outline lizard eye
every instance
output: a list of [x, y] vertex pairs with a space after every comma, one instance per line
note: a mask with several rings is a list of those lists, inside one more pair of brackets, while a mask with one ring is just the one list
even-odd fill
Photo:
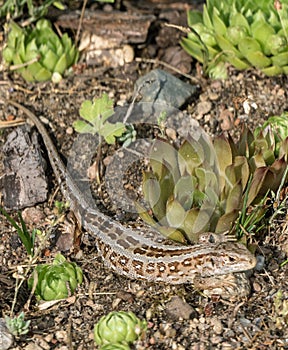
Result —
[[216, 242], [215, 237], [213, 234], [210, 234], [208, 238], [208, 242], [213, 244], [214, 243]]

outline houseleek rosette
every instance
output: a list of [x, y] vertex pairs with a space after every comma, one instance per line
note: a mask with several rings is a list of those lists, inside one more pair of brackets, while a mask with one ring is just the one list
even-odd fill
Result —
[[[47, 264], [37, 265], [34, 272], [31, 277], [28, 281], [28, 287], [32, 289], [34, 282], [34, 277], [37, 282], [35, 292], [36, 296], [40, 299], [48, 301], [62, 299], [66, 298], [75, 292], [77, 286], [81, 284], [83, 279], [83, 275], [82, 271], [79, 266], [75, 263], [68, 262], [62, 254], [57, 254], [54, 259], [53, 264]], [[35, 273], [37, 273], [37, 277], [35, 277]]]
[[136, 204], [140, 215], [144, 221], [155, 227], [167, 237], [183, 243], [188, 242], [197, 242], [201, 233], [206, 232], [224, 233], [230, 230], [243, 207], [244, 197], [247, 205], [258, 203], [266, 194], [268, 190], [277, 191], [287, 168], [288, 142], [288, 137], [278, 143], [279, 150], [276, 149], [275, 135], [271, 132], [265, 133], [260, 132], [258, 136], [254, 135], [249, 129], [244, 128], [238, 143], [234, 143], [231, 137], [219, 136], [214, 138], [213, 142], [207, 137], [194, 138], [190, 135], [177, 149], [165, 140], [157, 139], [153, 144], [149, 158], [150, 169], [144, 172], [142, 187], [146, 208], [142, 205]]
[[140, 337], [147, 327], [147, 322], [136, 317], [136, 315], [132, 312], [128, 312], [120, 311], [118, 312], [114, 311], [105, 316], [103, 316], [95, 326], [94, 329], [94, 339], [97, 345], [114, 344], [120, 344], [127, 345], [132, 343]]
[[225, 63], [229, 63], [237, 69], [242, 70], [251, 67], [256, 67], [269, 76], [288, 73], [288, 7], [287, 0], [282, 0], [280, 8], [273, 5], [273, 1], [269, 0], [264, 0], [260, 2], [255, 1], [237, 0], [207, 0], [203, 8], [203, 13], [196, 11], [188, 11], [188, 24], [191, 29], [186, 38], [182, 39], [181, 45], [190, 55], [200, 62], [204, 64], [206, 70], [212, 78], [227, 78], [227, 73], [223, 68]]
[[77, 62], [78, 58], [78, 51], [66, 33], [60, 38], [53, 30], [51, 24], [48, 20], [42, 19], [36, 23], [35, 29], [28, 28], [24, 30], [14, 22], [10, 22], [10, 30], [8, 36], [7, 44], [3, 51], [3, 57], [6, 63], [10, 65], [19, 66], [17, 70], [27, 82], [38, 81], [46, 81], [52, 79], [61, 78], [67, 69]]

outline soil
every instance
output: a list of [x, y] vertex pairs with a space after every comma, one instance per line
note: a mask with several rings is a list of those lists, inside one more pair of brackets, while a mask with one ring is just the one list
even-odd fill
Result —
[[[22, 278], [28, 263], [27, 254], [16, 233], [4, 217], [0, 215], [0, 316], [9, 315], [14, 304], [14, 314], [25, 311], [25, 318], [31, 320], [29, 333], [16, 338], [11, 349], [96, 349], [93, 339], [93, 327], [100, 317], [114, 310], [133, 311], [139, 318], [148, 320], [148, 328], [145, 336], [132, 345], [134, 349], [288, 349], [288, 313], [287, 309], [288, 291], [288, 227], [287, 222], [288, 214], [287, 207], [270, 225], [253, 238], [257, 248], [256, 255], [264, 258], [263, 266], [250, 275], [251, 293], [246, 299], [224, 300], [217, 296], [208, 299], [189, 285], [175, 286], [128, 279], [114, 273], [106, 267], [96, 250], [93, 238], [86, 232], [76, 233], [68, 210], [61, 219], [68, 228], [72, 227], [62, 243], [67, 250], [63, 253], [70, 261], [76, 261], [83, 270], [84, 280], [74, 296], [42, 309], [23, 283], [15, 298], [16, 285]], [[138, 60], [115, 68], [107, 67], [103, 69], [78, 64], [78, 70], [54, 86], [51, 82], [29, 84], [16, 74], [2, 70], [0, 74], [0, 98], [9, 98], [21, 103], [45, 119], [47, 128], [61, 154], [68, 158], [70, 148], [76, 136], [72, 128], [72, 122], [79, 118], [79, 109], [83, 100], [96, 98], [106, 91], [119, 106], [132, 101], [133, 87], [137, 78], [156, 68], [166, 69], [160, 62], [146, 60], [159, 58], [160, 49], [155, 38], [137, 51]], [[199, 93], [185, 108], [211, 136], [228, 131], [237, 138], [242, 124], [246, 123], [252, 130], [273, 115], [279, 115], [288, 108], [287, 91], [287, 77], [266, 77], [255, 69], [239, 72], [230, 67], [228, 80], [214, 81], [202, 75], [200, 67], [191, 60], [190, 78], [177, 74], [179, 78], [190, 83], [196, 79]], [[30, 230], [35, 227], [44, 233], [37, 238], [37, 244], [43, 243], [38, 262], [50, 262], [60, 248], [54, 239], [63, 229], [63, 224], [51, 226], [57, 216], [54, 200], [65, 201], [57, 187], [55, 179], [48, 165], [49, 193], [47, 201], [24, 210], [23, 215]], [[25, 117], [14, 108], [1, 105], [0, 120], [7, 120], [9, 116]], [[164, 10], [151, 2], [150, 13], [159, 17]], [[0, 147], [1, 151], [9, 129], [0, 129]], [[183, 12], [183, 2], [168, 2], [175, 9]], [[0, 174], [3, 173], [3, 156], [0, 152]], [[124, 11], [128, 3], [124, 2], [119, 10]], [[49, 239], [43, 242], [45, 233]], [[99, 188], [99, 195], [105, 195]], [[139, 12], [143, 10], [139, 4]]]

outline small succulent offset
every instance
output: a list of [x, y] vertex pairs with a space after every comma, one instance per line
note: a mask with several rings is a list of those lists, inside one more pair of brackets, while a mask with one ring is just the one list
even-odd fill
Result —
[[262, 132], [266, 136], [269, 132], [270, 129], [273, 132], [275, 140], [276, 145], [275, 146], [276, 155], [278, 156], [279, 155], [279, 151], [282, 140], [286, 139], [288, 136], [288, 113], [284, 112], [282, 115], [278, 116], [273, 116], [269, 117], [267, 121], [261, 126], [257, 128], [256, 129], [254, 133], [255, 137], [256, 137]]
[[79, 53], [66, 32], [61, 38], [53, 31], [50, 21], [41, 18], [36, 24], [34, 29], [29, 28], [23, 29], [16, 24], [15, 22], [11, 21], [7, 44], [3, 51], [3, 58], [8, 65], [12, 64], [16, 67], [16, 71], [20, 73], [25, 80], [29, 82], [38, 81], [46, 81], [51, 79], [55, 82], [59, 82], [67, 69], [77, 62]]
[[123, 147], [127, 147], [133, 142], [135, 142], [137, 136], [137, 132], [132, 124], [126, 126], [126, 129], [120, 137], [118, 138], [119, 142], [123, 143], [122, 145]]
[[77, 286], [81, 284], [83, 280], [83, 274], [81, 269], [76, 263], [72, 263], [68, 262], [63, 255], [57, 254], [54, 259], [53, 264], [47, 264], [37, 265], [32, 276], [28, 281], [28, 285], [29, 289], [32, 289], [34, 282], [34, 278], [37, 282], [35, 292], [37, 298], [47, 301], [62, 299], [66, 298], [73, 294], [76, 290]]
[[141, 320], [132, 312], [126, 312], [122, 311], [118, 312], [114, 311], [107, 315], [102, 317], [96, 325], [95, 323], [94, 332], [94, 339], [97, 345], [103, 345], [110, 344], [113, 350], [113, 344], [122, 344], [123, 346], [127, 346], [132, 343], [136, 340], [146, 331], [147, 325], [146, 320]]
[[24, 312], [21, 312], [17, 317], [11, 318], [9, 316], [5, 316], [5, 319], [6, 325], [9, 331], [15, 336], [23, 335], [28, 333], [29, 331], [29, 327], [31, 322], [30, 320], [26, 321], [24, 319], [25, 317]]
[[288, 5], [286, 0], [281, 1], [277, 0], [273, 4], [272, 0], [253, 1], [239, 0], [207, 0], [203, 8], [203, 13], [196, 11], [188, 11], [188, 24], [191, 30], [188, 34], [187, 38], [183, 38], [181, 42], [182, 47], [193, 57], [204, 65], [204, 70], [213, 78], [227, 78], [227, 73], [225, 67], [225, 63], [229, 63], [237, 69], [242, 70], [251, 67], [255, 67], [261, 70], [266, 75], [271, 76], [288, 73]]
[[101, 98], [96, 98], [92, 101], [86, 100], [82, 103], [79, 113], [83, 120], [78, 120], [73, 123], [73, 126], [76, 131], [80, 133], [89, 133], [94, 134], [98, 133], [99, 135], [104, 137], [105, 141], [109, 144], [114, 144], [117, 137], [121, 137], [126, 129], [125, 125], [121, 122], [112, 123], [108, 122], [108, 118], [114, 114], [113, 104], [113, 100], [109, 99], [108, 95], [104, 93]]
[[272, 130], [265, 135], [261, 131], [256, 138], [249, 129], [244, 128], [238, 143], [233, 142], [232, 138], [222, 135], [214, 138], [213, 144], [208, 136], [201, 135], [198, 139], [188, 136], [178, 149], [175, 148], [165, 140], [157, 139], [152, 146], [149, 160], [150, 170], [144, 172], [142, 185], [144, 198], [149, 209], [145, 209], [142, 205], [136, 204], [140, 215], [144, 221], [155, 227], [166, 236], [180, 242], [197, 242], [201, 233], [209, 231], [219, 233], [223, 233], [230, 230], [242, 209], [244, 198], [247, 205], [259, 203], [269, 190], [276, 191], [280, 185], [287, 166], [288, 148], [288, 137], [280, 142], [278, 156], [276, 153], [275, 138]]

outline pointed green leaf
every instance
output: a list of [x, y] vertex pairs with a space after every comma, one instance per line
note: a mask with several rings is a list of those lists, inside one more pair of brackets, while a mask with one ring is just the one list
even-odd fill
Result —
[[228, 62], [236, 68], [236, 69], [241, 70], [247, 69], [250, 65], [244, 60], [242, 58], [242, 60], [235, 56], [227, 55], [226, 53], [225, 58], [227, 62]]
[[197, 23], [202, 23], [202, 12], [198, 11], [191, 11], [191, 10], [187, 12], [187, 18], [188, 26], [191, 27]]
[[255, 151], [254, 138], [253, 134], [249, 128], [245, 127], [244, 128], [241, 133], [241, 135], [237, 144], [238, 152], [239, 155], [242, 156], [249, 158], [253, 155]]
[[157, 223], [152, 217], [146, 209], [140, 203], [136, 202], [134, 203], [138, 213], [141, 219], [149, 225], [153, 227], [156, 227], [157, 225]]
[[[224, 52], [224, 54], [228, 55], [230, 53], [233, 57], [235, 56], [241, 59], [242, 57], [243, 59], [243, 54], [232, 44], [227, 40], [224, 36], [216, 34], [215, 37], [217, 42], [219, 46]], [[244, 39], [240, 40], [241, 41]]]
[[245, 27], [241, 26], [232, 26], [228, 28], [225, 36], [228, 41], [229, 39], [229, 42], [236, 46], [240, 41], [242, 39], [246, 37], [247, 35], [247, 31]]
[[[271, 25], [269, 25], [266, 21], [264, 22], [258, 23], [256, 27], [255, 25], [252, 30], [252, 34], [255, 39], [261, 44], [264, 49], [264, 52], [266, 55], [270, 55], [271, 53], [271, 51], [267, 48], [266, 43], [267, 43], [267, 38], [271, 36], [273, 34], [275, 34], [275, 31]], [[265, 50], [266, 47], [267, 49]]]
[[225, 179], [226, 175], [225, 172], [228, 165], [232, 164], [232, 151], [230, 147], [229, 141], [227, 139], [224, 135], [215, 138], [213, 143], [217, 157], [219, 168], [220, 179], [219, 182], [220, 188], [220, 192], [221, 192], [225, 184]]
[[[61, 74], [64, 74], [55, 69], [56, 65], [58, 62], [59, 57], [57, 57], [57, 55], [50, 50], [46, 53], [45, 57], [42, 58], [41, 62], [43, 66], [51, 72], [57, 71], [58, 72]], [[63, 72], [65, 71], [66, 67], [64, 67], [64, 71]]]
[[186, 213], [184, 209], [181, 205], [176, 199], [172, 198], [171, 199], [167, 201], [166, 210], [166, 218], [169, 225], [170, 226], [177, 228], [181, 227], [183, 224]]
[[230, 20], [229, 22], [230, 26], [241, 27], [245, 28], [247, 33], [249, 33], [250, 29], [250, 28], [249, 24], [247, 20], [242, 13], [241, 13], [237, 11], [231, 14]]
[[241, 180], [242, 189], [245, 189], [246, 185], [247, 185], [249, 180], [250, 174], [249, 166], [247, 158], [243, 156], [236, 156], [234, 160], [234, 168], [236, 176], [236, 178]]
[[270, 76], [274, 76], [282, 74], [282, 73], [287, 74], [288, 74], [288, 65], [285, 72], [285, 67], [274, 66], [270, 66], [272, 67], [262, 68], [261, 70], [265, 75]]
[[239, 214], [239, 211], [237, 210], [232, 210], [234, 211], [225, 214], [220, 217], [217, 224], [215, 231], [215, 233], [224, 233], [231, 230], [232, 227], [235, 221]]
[[270, 64], [271, 66], [271, 59], [267, 57], [260, 51], [256, 51], [254, 52], [248, 52], [246, 55], [247, 60], [254, 66], [257, 68], [264, 68], [269, 66]]
[[193, 201], [193, 194], [195, 187], [196, 182], [196, 178], [191, 175], [186, 175], [188, 176], [182, 176], [175, 185], [174, 192], [174, 196], [185, 210], [189, 210], [191, 208]]
[[194, 58], [198, 61], [202, 63], [204, 63], [204, 53], [203, 55], [204, 50], [201, 45], [187, 38], [182, 38], [181, 42], [180, 43], [183, 49]]
[[196, 243], [198, 240], [200, 234], [209, 230], [210, 215], [207, 214], [204, 210], [200, 210], [195, 208], [193, 208], [187, 212], [183, 223], [183, 227], [190, 242]]
[[202, 146], [195, 140], [191, 137], [188, 137], [184, 142], [179, 149], [178, 154], [178, 162], [181, 175], [184, 175], [187, 171], [188, 173], [189, 174], [193, 174], [195, 168], [200, 166], [202, 163], [205, 157]]
[[213, 10], [212, 20], [215, 33], [217, 33], [219, 35], [224, 36], [226, 33], [226, 26], [222, 19], [220, 18], [218, 10], [215, 7]]
[[[145, 201], [150, 205], [148, 206], [154, 210], [154, 209], [159, 200], [161, 191], [159, 182], [156, 178], [154, 174], [150, 172], [144, 172], [143, 175], [143, 181], [142, 185], [143, 189], [143, 194]], [[161, 211], [161, 213], [156, 213], [155, 215], [157, 219], [161, 218], [165, 213], [165, 208], [163, 207]]]
[[204, 3], [203, 10], [203, 22], [206, 27], [212, 30], [214, 29], [212, 22], [210, 18], [208, 10], [206, 5]]
[[241, 39], [238, 45], [239, 51], [244, 55], [242, 56], [247, 57], [247, 54], [250, 53], [257, 52], [261, 52], [261, 47], [257, 40], [251, 37], [248, 37]]
[[278, 66], [282, 67], [283, 66], [288, 65], [288, 51], [281, 53], [277, 55], [271, 57], [272, 63], [274, 66]]
[[[50, 80], [52, 75], [50, 71], [49, 71], [44, 67], [43, 67], [37, 71], [34, 75], [34, 79], [37, 81], [41, 82], [41, 81], [45, 82], [44, 81]], [[29, 67], [31, 67], [30, 65]]]
[[63, 75], [67, 67], [68, 67], [67, 62], [66, 56], [65, 53], [59, 58], [58, 59], [58, 60], [54, 68], [54, 72], [57, 72], [61, 74], [62, 75]]
[[182, 233], [182, 232], [172, 227], [164, 226], [158, 226], [157, 228], [161, 234], [162, 233], [167, 238], [183, 244], [187, 244], [187, 241], [185, 237]]
[[242, 190], [242, 186], [240, 182], [238, 183], [236, 183], [230, 191], [228, 196], [227, 199], [225, 211], [225, 214], [229, 213], [235, 210], [239, 211], [241, 208]]
[[162, 165], [165, 160], [165, 165], [175, 180], [174, 179], [175, 183], [180, 176], [178, 167], [177, 158], [177, 150], [172, 146], [165, 140], [160, 139], [156, 139], [153, 143], [149, 156], [150, 167], [151, 166], [154, 173], [157, 174], [158, 178], [162, 178], [162, 172], [163, 168]]

